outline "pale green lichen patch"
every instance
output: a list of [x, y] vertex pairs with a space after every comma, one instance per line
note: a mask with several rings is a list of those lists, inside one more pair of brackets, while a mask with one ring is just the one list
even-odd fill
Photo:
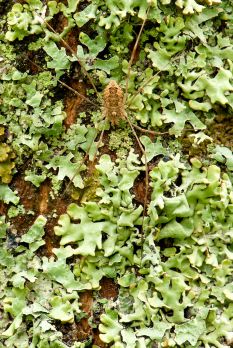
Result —
[[[232, 148], [215, 143], [215, 137], [209, 133], [210, 123], [233, 113], [232, 1], [164, 0], [51, 1], [29, 0], [13, 2], [3, 11], [0, 38], [0, 179], [1, 216], [0, 221], [0, 291], [1, 305], [0, 346], [12, 348], [54, 348], [101, 347], [105, 344], [116, 348], [189, 347], [222, 348], [231, 347], [233, 332], [233, 289], [232, 285], [233, 257], [233, 161]], [[131, 51], [143, 19], [147, 19], [132, 63], [125, 106], [127, 114], [132, 123], [151, 132], [145, 134], [134, 128], [145, 151], [141, 150], [126, 119], [114, 129], [102, 118], [101, 97], [103, 90], [112, 78], [125, 90]], [[28, 210], [24, 203], [27, 190], [20, 196], [16, 189], [18, 177], [33, 184], [37, 196], [30, 196], [29, 200], [39, 201], [48, 187], [48, 199], [38, 209], [42, 214]], [[92, 103], [79, 99], [67, 102], [61, 81], [70, 84], [70, 80], [87, 87], [86, 94]], [[58, 218], [53, 232], [51, 220], [56, 218], [68, 180], [73, 180], [74, 189], [70, 185], [71, 199], [77, 198]], [[83, 312], [82, 292], [93, 293], [93, 304], [88, 313]], [[108, 279], [117, 289], [113, 295], [103, 299], [101, 293]], [[88, 316], [89, 326], [85, 338], [78, 336], [81, 319]], [[21, 229], [21, 218], [35, 213], [35, 220], [26, 228]], [[146, 188], [145, 169], [149, 173], [149, 187], [145, 213], [142, 205]], [[89, 73], [99, 93], [98, 97], [85, 71]], [[68, 50], [61, 38], [68, 41], [76, 55]], [[106, 132], [100, 145], [97, 138], [102, 130]], [[187, 137], [191, 139], [187, 150], [184, 143]], [[59, 29], [59, 34], [54, 33], [49, 26]], [[70, 107], [73, 118], [68, 122]], [[100, 340], [94, 336], [98, 328]], [[97, 144], [101, 146], [97, 154]]]

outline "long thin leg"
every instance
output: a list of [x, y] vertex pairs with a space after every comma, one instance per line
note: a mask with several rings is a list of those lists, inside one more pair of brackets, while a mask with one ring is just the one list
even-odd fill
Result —
[[132, 126], [140, 131], [140, 132], [150, 134], [155, 136], [158, 135], [162, 135], [169, 134], [169, 132], [158, 132], [147, 129], [142, 128], [139, 126], [133, 123], [132, 122]]
[[134, 128], [126, 113], [126, 115], [125, 116], [128, 122], [135, 137], [137, 141], [141, 151], [143, 153], [145, 160], [145, 169], [146, 179], [145, 194], [143, 206], [143, 212], [142, 231], [142, 241], [143, 243], [144, 235], [144, 230], [143, 232], [144, 226], [144, 221], [146, 214], [146, 209], [148, 196], [149, 184], [149, 175], [147, 159], [146, 153], [144, 148], [140, 141]]
[[128, 66], [128, 68], [126, 80], [125, 92], [124, 99], [124, 104], [127, 99], [128, 95], [128, 91], [129, 81], [131, 70], [132, 65], [134, 58], [139, 42], [140, 38], [146, 22], [147, 20], [147, 16], [150, 8], [150, 4], [147, 9], [146, 15], [145, 19], [144, 19], [142, 24], [140, 30], [133, 48], [132, 52]]
[[60, 80], [57, 81], [61, 84], [61, 85], [65, 87], [78, 96], [82, 98], [94, 106], [96, 106], [96, 103], [93, 102], [88, 98], [81, 94], [77, 91], [62, 81]]
[[168, 67], [170, 63], [174, 61], [177, 56], [174, 57], [167, 63], [162, 67], [162, 69], [157, 72], [152, 76], [145, 81], [140, 87], [132, 96], [129, 100], [128, 104], [126, 105], [130, 106], [137, 96], [139, 94], [143, 91], [143, 88], [157, 76], [165, 69], [166, 69], [167, 65]]
[[46, 25], [48, 29], [58, 36], [59, 40], [73, 55], [74, 56], [81, 67], [83, 71], [84, 75], [86, 75], [90, 82], [97, 96], [99, 97], [99, 92], [98, 92], [93, 80], [91, 77], [91, 76], [87, 71], [83, 63], [79, 58], [77, 54], [67, 42], [62, 38], [60, 36], [52, 26], [37, 13], [36, 13], [38, 20]]
[[[87, 159], [89, 154], [90, 149], [93, 144], [94, 140], [92, 140], [88, 148], [87, 152], [83, 159], [77, 168], [72, 178], [71, 178], [64, 191], [62, 194], [62, 197], [66, 194], [69, 188], [75, 177], [79, 172], [81, 167]], [[99, 139], [96, 146], [96, 150], [94, 154], [94, 156], [92, 162], [94, 162], [96, 158], [98, 151], [98, 149], [102, 141], [104, 132], [105, 131], [105, 127], [104, 127], [101, 132]]]
[[[129, 119], [126, 112], [125, 116], [137, 141], [142, 153], [143, 153], [145, 160], [145, 167], [146, 181], [145, 194], [143, 207], [143, 211], [142, 232], [142, 244], [143, 246], [144, 234], [144, 221], [146, 214], [146, 209], [148, 196], [149, 182], [149, 174], [148, 170], [147, 159], [145, 151], [138, 137], [133, 125]], [[142, 23], [140, 30], [133, 48], [132, 52], [128, 66], [128, 70], [127, 73], [125, 90], [124, 99], [123, 101], [125, 105], [128, 97], [128, 91], [131, 69], [134, 58], [143, 30], [147, 20], [147, 16], [149, 12], [150, 8], [150, 4], [147, 9], [146, 16]]]
[[[133, 95], [129, 100], [128, 105], [129, 106], [131, 105], [139, 93], [140, 94], [143, 90], [143, 88], [157, 76], [162, 72], [160, 71], [158, 71], [158, 72], [146, 80], [140, 87]], [[168, 64], [167, 64], [163, 67], [165, 68]]]
[[[88, 98], [85, 96], [81, 94], [77, 91], [59, 79], [57, 80], [59, 84], [60, 84], [71, 91], [72, 92], [94, 106], [98, 105], [97, 104], [93, 102]], [[32, 61], [29, 57], [25, 56], [27, 60], [31, 63], [39, 70], [43, 72], [44, 70], [36, 63]]]
[[[88, 157], [88, 154], [91, 147], [94, 141], [94, 139], [90, 144], [88, 148], [87, 152], [77, 169], [74, 174], [64, 191], [62, 195], [62, 197], [66, 194], [69, 188], [75, 177], [80, 170], [81, 167], [85, 161]], [[96, 106], [96, 104], [92, 102], [92, 101], [75, 90], [65, 83], [60, 80], [57, 81], [61, 84], [61, 85], [65, 87], [75, 94], [82, 98], [93, 105]], [[105, 125], [101, 133], [100, 137], [97, 143], [97, 148], [94, 155], [93, 161], [94, 163], [98, 150], [100, 144], [101, 144], [105, 128]], [[39, 65], [32, 61], [27, 57], [26, 57], [30, 62], [38, 68], [38, 70], [44, 71], [43, 70]]]

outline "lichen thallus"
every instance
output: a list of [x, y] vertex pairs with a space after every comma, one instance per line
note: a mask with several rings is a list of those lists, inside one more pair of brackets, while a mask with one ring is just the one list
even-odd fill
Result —
[[[157, 132], [145, 129], [131, 122], [126, 111], [126, 106], [129, 106], [148, 83], [152, 81], [160, 72], [159, 71], [145, 81], [128, 102], [128, 96], [129, 82], [131, 73], [131, 69], [139, 43], [148, 15], [150, 9], [150, 5], [148, 5], [146, 15], [142, 23], [134, 45], [128, 65], [125, 86], [125, 93], [115, 80], [111, 80], [105, 88], [103, 93], [102, 104], [103, 115], [107, 122], [108, 122], [113, 126], [118, 125], [120, 119], [125, 119], [128, 123], [142, 153], [144, 157], [145, 171], [145, 190], [143, 206], [142, 239], [143, 237], [143, 226], [145, 218], [148, 198], [149, 182], [149, 174], [147, 156], [144, 148], [135, 130], [136, 129], [143, 133], [147, 133], [154, 136], [169, 133], [167, 132]], [[52, 26], [38, 14], [36, 14], [38, 20], [52, 32], [58, 36], [58, 39], [62, 44], [75, 58], [75, 59], [79, 64], [84, 74], [91, 84], [98, 98], [100, 99], [100, 94], [97, 89], [91, 76], [86, 69], [82, 61], [70, 45], [62, 38], [60, 36]], [[79, 172], [84, 162], [88, 157], [88, 153], [92, 145], [91, 143], [85, 155], [67, 186], [62, 195], [64, 196], [67, 192], [71, 184], [75, 177]], [[68, 89], [76, 95], [84, 99], [89, 103], [96, 105], [88, 98], [84, 96], [74, 89], [59, 79], [58, 81], [61, 85]], [[93, 157], [93, 162], [96, 158], [98, 149], [102, 141], [104, 132], [106, 127], [104, 126], [98, 139], [96, 147], [97, 149]], [[164, 65], [165, 70], [168, 64]]]

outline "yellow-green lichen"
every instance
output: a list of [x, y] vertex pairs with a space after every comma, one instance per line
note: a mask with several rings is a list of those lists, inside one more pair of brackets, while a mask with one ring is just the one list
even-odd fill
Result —
[[116, 152], [117, 157], [123, 159], [124, 157], [125, 159], [127, 154], [132, 147], [133, 146], [133, 142], [131, 132], [128, 127], [125, 129], [119, 129], [112, 130], [109, 136], [109, 149], [112, 151]]
[[15, 163], [13, 162], [15, 158], [15, 155], [9, 145], [8, 145], [4, 143], [0, 143], [0, 174], [1, 182], [7, 184], [11, 182], [12, 177], [13, 173], [12, 173], [15, 166]]

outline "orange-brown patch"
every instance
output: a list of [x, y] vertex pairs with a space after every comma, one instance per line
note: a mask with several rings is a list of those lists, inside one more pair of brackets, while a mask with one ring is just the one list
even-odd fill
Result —
[[118, 289], [117, 284], [112, 280], [114, 279], [106, 278], [102, 278], [100, 282], [101, 287], [100, 294], [103, 297], [108, 299], [115, 298], [118, 296]]
[[[66, 118], [64, 121], [65, 126], [68, 128], [77, 121], [76, 120], [76, 119], [78, 111], [80, 107], [84, 100], [82, 97], [77, 97], [77, 95], [72, 95], [69, 93], [65, 99], [65, 106]], [[82, 82], [74, 81], [71, 85], [72, 88], [76, 90], [80, 94], [85, 96], [86, 87], [85, 86]]]

